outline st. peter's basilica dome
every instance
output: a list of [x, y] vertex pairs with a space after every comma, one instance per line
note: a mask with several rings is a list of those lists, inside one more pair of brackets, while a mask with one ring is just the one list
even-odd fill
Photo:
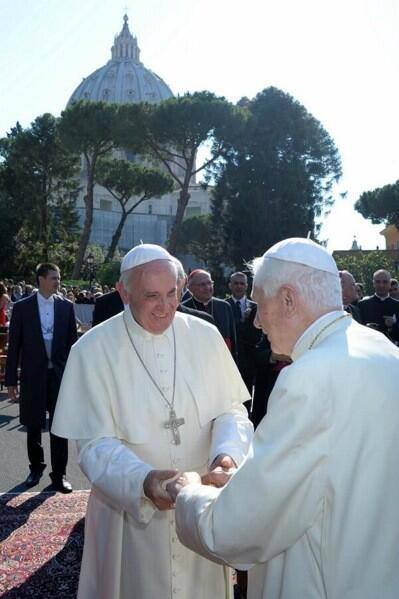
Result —
[[130, 32], [128, 25], [128, 18], [125, 14], [123, 27], [119, 35], [115, 37], [114, 44], [111, 50], [112, 56], [108, 62], [83, 80], [73, 93], [67, 105], [80, 100], [113, 102], [118, 103], [143, 102], [156, 103], [174, 96], [164, 81], [140, 62], [140, 51], [136, 38]]

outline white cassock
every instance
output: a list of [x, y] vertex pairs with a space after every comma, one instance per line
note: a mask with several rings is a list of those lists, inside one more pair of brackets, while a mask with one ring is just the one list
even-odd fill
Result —
[[225, 488], [220, 490], [192, 484], [184, 488], [178, 496], [176, 506], [177, 531], [183, 543], [203, 555], [249, 570], [248, 599], [399, 599], [399, 350], [381, 334], [358, 324], [338, 310], [321, 317], [299, 338], [292, 355], [293, 363], [281, 372], [269, 400], [267, 414], [257, 429], [247, 458]]
[[248, 394], [224, 341], [215, 327], [197, 318], [177, 313], [173, 323], [176, 339], [176, 388], [174, 405], [177, 418], [184, 418], [185, 422], [179, 429], [181, 444], [173, 444], [173, 434], [164, 425], [169, 419], [169, 409], [137, 357], [127, 334], [127, 326], [139, 353], [168, 400], [172, 400], [174, 351], [172, 326], [162, 335], [153, 335], [134, 322], [130, 309], [85, 334], [72, 349], [64, 374], [51, 432], [60, 436], [78, 440], [80, 466], [92, 484], [85, 526], [85, 542], [78, 597], [82, 599], [157, 599], [169, 598], [224, 599], [231, 594], [230, 571], [198, 556], [181, 545], [176, 536], [174, 510], [160, 511], [143, 494], [143, 482], [150, 469], [194, 470], [203, 474], [218, 453], [227, 453], [239, 464], [245, 458], [252, 436], [252, 426], [241, 403], [248, 400]]

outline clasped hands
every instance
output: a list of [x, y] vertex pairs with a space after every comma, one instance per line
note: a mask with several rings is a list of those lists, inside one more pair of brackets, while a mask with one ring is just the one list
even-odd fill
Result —
[[201, 477], [197, 472], [188, 472], [180, 473], [176, 470], [153, 470], [149, 472], [144, 481], [143, 486], [145, 496], [149, 498], [159, 510], [166, 510], [174, 508], [177, 495], [183, 487], [193, 483], [207, 485], [211, 485], [217, 487], [222, 487], [227, 483], [237, 466], [232, 458], [225, 454], [219, 454], [212, 463], [208, 472]]

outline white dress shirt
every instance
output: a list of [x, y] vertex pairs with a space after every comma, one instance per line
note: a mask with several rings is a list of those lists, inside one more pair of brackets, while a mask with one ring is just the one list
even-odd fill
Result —
[[52, 341], [53, 337], [54, 325], [54, 297], [52, 294], [49, 298], [45, 298], [38, 290], [37, 296], [39, 311], [42, 333], [44, 340]]

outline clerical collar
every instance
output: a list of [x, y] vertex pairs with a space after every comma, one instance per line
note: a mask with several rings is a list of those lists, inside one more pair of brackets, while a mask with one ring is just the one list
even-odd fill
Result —
[[144, 340], [147, 341], [153, 340], [164, 336], [173, 341], [172, 327], [170, 325], [164, 332], [157, 335], [146, 330], [135, 320], [129, 305], [124, 309], [123, 317], [127, 326], [132, 334], [138, 336]]
[[351, 321], [349, 314], [342, 310], [335, 310], [322, 316], [311, 324], [302, 334], [297, 340], [291, 353], [291, 357], [293, 361], [297, 360], [314, 342], [317, 336], [321, 337], [321, 333], [325, 330], [327, 335], [335, 329], [335, 322], [342, 322], [347, 316], [347, 320]]
[[209, 303], [211, 303], [213, 298], [211, 298], [206, 302], [202, 302], [199, 300], [193, 295], [193, 299], [196, 303], [204, 306], [208, 306]]
[[376, 293], [373, 295], [381, 301], [384, 301], [390, 297], [389, 294], [383, 297], [380, 296]]

